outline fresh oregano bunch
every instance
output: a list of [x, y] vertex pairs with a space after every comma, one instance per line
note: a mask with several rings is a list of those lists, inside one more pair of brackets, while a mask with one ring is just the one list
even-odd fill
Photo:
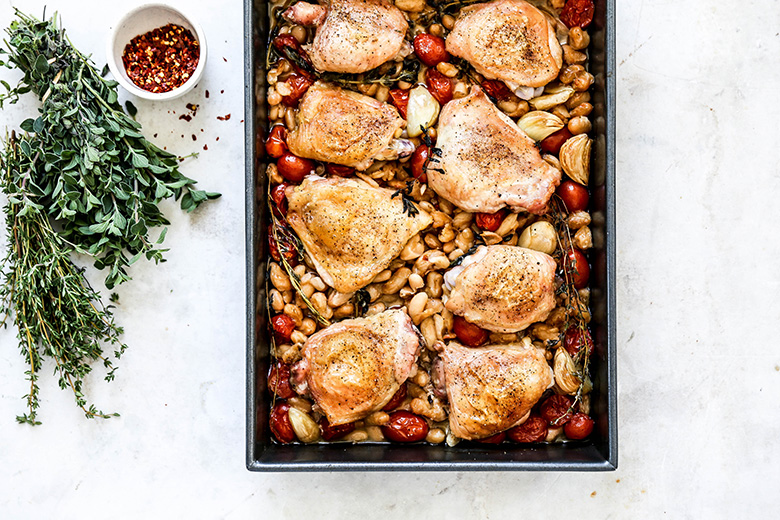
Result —
[[41, 99], [40, 117], [22, 122], [21, 129], [34, 134], [20, 143], [30, 147], [31, 153], [20, 156], [16, 171], [28, 171], [40, 192], [37, 202], [56, 222], [63, 238], [95, 258], [95, 266], [99, 269], [109, 268], [105, 283], [110, 288], [129, 279], [126, 268], [142, 257], [162, 261], [165, 250], [157, 247], [164, 239], [166, 228], [153, 240], [149, 238], [150, 229], [170, 224], [157, 206], [166, 198], [180, 199], [182, 209], [189, 212], [206, 200], [218, 198], [220, 194], [194, 189], [195, 181], [179, 173], [177, 156], [162, 150], [142, 137], [139, 124], [126, 114], [117, 100], [117, 83], [103, 78], [87, 56], [75, 49], [58, 24], [56, 15], [43, 22], [16, 10], [17, 18], [7, 30], [7, 66], [21, 70], [24, 76], [16, 88], [4, 84], [8, 92], [0, 98], [0, 108], [4, 99], [15, 102], [20, 94], [30, 90]]

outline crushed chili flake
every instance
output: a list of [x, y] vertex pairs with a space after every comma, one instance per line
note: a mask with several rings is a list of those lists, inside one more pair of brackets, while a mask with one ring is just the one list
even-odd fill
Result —
[[208, 149], [208, 145], [206, 144], [204, 144], [203, 149], [205, 151], [209, 150]]
[[205, 90], [205, 96], [207, 99], [211, 96], [210, 95], [208, 90]]
[[186, 106], [187, 109], [193, 112], [193, 116], [198, 111], [199, 107], [199, 105], [191, 103], [187, 103]]
[[195, 134], [191, 134], [193, 135], [191, 136], [193, 141], [196, 141], [197, 139], [197, 138]]
[[176, 24], [169, 24], [132, 39], [125, 47], [122, 58], [125, 69], [132, 82], [140, 88], [155, 93], [167, 92], [179, 87], [190, 79], [198, 64], [200, 55], [199, 43], [190, 30]]
[[231, 118], [231, 114], [227, 114], [224, 116], [217, 116], [217, 119], [221, 121], [226, 121], [230, 119]]
[[181, 114], [178, 119], [181, 120], [185, 120], [185, 121], [189, 122], [192, 120], [192, 116], [188, 114]]

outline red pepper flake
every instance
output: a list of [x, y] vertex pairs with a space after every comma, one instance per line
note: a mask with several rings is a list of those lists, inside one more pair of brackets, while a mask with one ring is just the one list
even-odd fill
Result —
[[227, 59], [224, 57], [222, 58], [224, 62], [227, 62]]
[[158, 134], [156, 133], [152, 136], [155, 138], [157, 138]]
[[195, 134], [191, 134], [193, 135], [191, 136], [193, 141], [196, 141], [197, 139], [197, 138]]
[[217, 116], [217, 119], [222, 121], [226, 121], [230, 119], [231, 118], [231, 114], [227, 114], [224, 116]]
[[199, 105], [194, 104], [190, 103], [186, 103], [186, 108], [192, 112], [194, 116], [197, 112], [199, 108]]
[[205, 90], [205, 97], [208, 99], [210, 96], [210, 94], [208, 90]]
[[221, 89], [220, 94], [224, 94], [224, 90], [222, 90]]
[[220, 137], [216, 137], [216, 141], [219, 141]]
[[203, 149], [205, 151], [209, 150], [208, 149], [208, 145], [206, 144], [204, 144]]
[[176, 24], [169, 24], [132, 39], [125, 47], [122, 58], [125, 69], [132, 82], [140, 88], [155, 93], [168, 92], [180, 86], [190, 79], [199, 61], [200, 53], [199, 43], [190, 30]]
[[181, 114], [178, 119], [181, 120], [185, 120], [185, 121], [189, 122], [192, 120], [192, 116], [188, 114]]

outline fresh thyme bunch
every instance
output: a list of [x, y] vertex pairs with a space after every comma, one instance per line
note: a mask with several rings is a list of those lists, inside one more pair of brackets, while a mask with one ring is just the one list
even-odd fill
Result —
[[58, 25], [56, 15], [43, 22], [17, 11], [17, 19], [7, 28], [8, 66], [22, 70], [24, 77], [17, 88], [6, 87], [9, 93], [0, 97], [0, 108], [4, 99], [15, 102], [20, 94], [30, 90], [41, 99], [40, 117], [23, 121], [21, 128], [35, 135], [18, 143], [30, 149], [30, 153], [20, 154], [15, 171], [30, 171], [32, 179], [41, 191], [38, 202], [61, 228], [61, 236], [96, 258], [95, 265], [98, 269], [109, 268], [105, 285], [110, 288], [129, 279], [126, 268], [142, 257], [162, 262], [164, 249], [157, 248], [165, 237], [165, 227], [154, 243], [149, 237], [149, 229], [170, 224], [157, 206], [164, 198], [180, 199], [182, 209], [189, 212], [206, 200], [217, 198], [219, 194], [194, 189], [195, 181], [179, 173], [177, 157], [148, 142], [140, 132], [140, 125], [126, 114], [117, 100], [117, 82], [104, 79], [88, 58], [75, 49]]

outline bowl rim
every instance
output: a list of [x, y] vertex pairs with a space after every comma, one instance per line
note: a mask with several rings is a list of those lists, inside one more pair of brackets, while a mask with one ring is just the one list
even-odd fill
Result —
[[[175, 99], [185, 94], [193, 89], [201, 79], [204, 71], [207, 58], [207, 46], [205, 34], [202, 27], [186, 10], [161, 2], [150, 2], [137, 6], [123, 15], [111, 26], [106, 45], [106, 59], [108, 67], [114, 78], [126, 91], [139, 98], [155, 101]], [[118, 44], [117, 39], [118, 29], [123, 26], [126, 22], [145, 10], [160, 8], [175, 12], [187, 21], [193, 28], [200, 47], [200, 54], [197, 66], [191, 77], [184, 83], [178, 87], [167, 92], [157, 93], [150, 92], [142, 89], [127, 79], [123, 74], [123, 65], [114, 59], [114, 50]]]

